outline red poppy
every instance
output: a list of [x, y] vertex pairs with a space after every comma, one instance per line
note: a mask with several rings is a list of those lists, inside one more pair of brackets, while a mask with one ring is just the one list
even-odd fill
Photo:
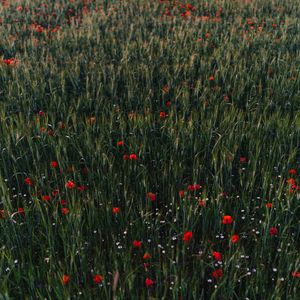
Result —
[[62, 206], [66, 205], [66, 200], [62, 199], [61, 200], [61, 205], [64, 205]]
[[32, 180], [28, 177], [27, 178], [26, 177], [24, 181], [25, 183], [26, 184], [30, 186], [34, 184], [33, 183]]
[[98, 274], [97, 274], [93, 276], [93, 280], [95, 284], [100, 284], [103, 280], [103, 276]]
[[146, 287], [152, 287], [154, 283], [155, 282], [151, 279], [150, 278], [146, 278], [145, 283]]
[[294, 175], [298, 174], [297, 173], [295, 169], [290, 169], [289, 172], [289, 174]]
[[239, 160], [241, 164], [242, 163], [246, 163], [247, 162], [247, 158], [245, 156], [241, 156]]
[[42, 200], [47, 201], [51, 200], [50, 199], [50, 196], [48, 195], [43, 195], [42, 198]]
[[189, 10], [194, 10], [194, 7], [190, 4], [186, 4], [186, 9]]
[[200, 190], [201, 188], [200, 184], [195, 184], [193, 185], [188, 185], [188, 190], [191, 191]]
[[58, 167], [58, 163], [55, 161], [51, 161], [51, 167], [56, 168]]
[[239, 236], [237, 234], [233, 234], [235, 235], [232, 235], [231, 240], [232, 243], [237, 243], [239, 240]]
[[166, 105], [169, 109], [171, 106], [171, 101], [167, 101], [166, 104]]
[[213, 270], [212, 276], [216, 279], [221, 278], [223, 275], [223, 273], [222, 269], [218, 269], [214, 271]]
[[51, 193], [53, 197], [57, 197], [55, 196], [59, 195], [59, 191], [57, 188], [55, 191], [54, 189]]
[[153, 192], [148, 192], [147, 195], [147, 199], [149, 199], [154, 202], [155, 200], [156, 202], [156, 194], [152, 193]]
[[273, 206], [273, 204], [271, 203], [266, 203], [266, 207], [268, 208], [272, 208]]
[[124, 154], [123, 156], [123, 160], [128, 160], [129, 159], [129, 155], [128, 154]]
[[224, 216], [223, 217], [222, 224], [232, 224], [233, 220], [231, 216], [230, 215], [226, 215]]
[[185, 192], [186, 191], [182, 190], [180, 191], [179, 192], [179, 196], [180, 198], [184, 198]]
[[68, 284], [70, 280], [70, 276], [66, 275], [63, 275], [62, 280], [63, 285], [67, 285]]
[[200, 190], [201, 188], [200, 184], [196, 184], [195, 186], [195, 190]]
[[151, 257], [151, 255], [147, 252], [143, 255], [143, 259], [146, 260], [150, 259]]
[[214, 251], [213, 254], [214, 259], [218, 261], [221, 261], [222, 260], [222, 256], [220, 252]]
[[119, 146], [123, 146], [124, 144], [124, 142], [122, 141], [118, 141], [117, 144]]
[[24, 215], [25, 213], [24, 209], [22, 208], [18, 208], [18, 213]]
[[278, 229], [275, 227], [271, 227], [269, 231], [269, 233], [271, 236], [276, 235], [278, 235]]
[[69, 209], [65, 207], [61, 209], [62, 214], [67, 215], [69, 213]]
[[183, 238], [182, 238], [184, 242], [188, 242], [192, 239], [193, 235], [192, 231], [187, 231], [183, 234]]
[[7, 65], [12, 66], [16, 66], [14, 65], [18, 64], [18, 60], [14, 59], [16, 58], [11, 58], [9, 59], [3, 59], [2, 62]]
[[66, 182], [65, 187], [69, 189], [71, 189], [75, 188], [75, 183], [71, 180], [70, 180]]
[[130, 154], [129, 157], [130, 160], [136, 160], [137, 159], [137, 155], [135, 154]]
[[166, 113], [164, 112], [160, 112], [160, 114], [159, 115], [161, 119], [165, 118], [166, 117]]
[[214, 76], [210, 76], [209, 79], [209, 81], [214, 81]]
[[291, 185], [295, 185], [296, 181], [295, 183], [295, 179], [291, 178], [289, 178], [288, 180], [287, 178], [287, 183]]
[[136, 248], [140, 248], [141, 246], [141, 241], [134, 240], [133, 242], [133, 246]]
[[77, 189], [79, 191], [84, 191], [88, 189], [88, 187], [84, 185], [80, 185], [82, 186], [78, 186]]
[[119, 213], [120, 210], [119, 207], [113, 207], [112, 210], [113, 213], [115, 214]]
[[169, 92], [169, 88], [168, 85], [165, 85], [162, 90], [163, 90], [163, 94], [164, 92], [165, 94]]
[[199, 198], [198, 203], [200, 207], [205, 207], [206, 205], [206, 201], [204, 199], [200, 199]]
[[226, 102], [230, 101], [229, 100], [229, 98], [226, 94], [224, 97], [223, 95], [223, 100]]
[[292, 272], [292, 277], [299, 278], [300, 278], [300, 272]]

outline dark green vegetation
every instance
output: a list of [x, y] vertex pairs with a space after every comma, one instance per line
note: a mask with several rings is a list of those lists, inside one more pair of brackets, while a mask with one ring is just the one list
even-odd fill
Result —
[[[45, 1], [25, 1], [0, 1], [0, 118], [0, 192], [0, 299], [209, 299], [299, 299], [300, 265], [299, 145], [300, 109], [300, 6], [297, 0], [281, 1], [192, 1], [188, 3], [157, 1]], [[222, 224], [224, 214], [233, 218], [232, 224]], [[192, 239], [183, 241], [184, 233], [192, 231]], [[222, 259], [218, 262], [215, 252], [220, 252]], [[231, 240], [234, 234], [238, 235], [239, 241]]]

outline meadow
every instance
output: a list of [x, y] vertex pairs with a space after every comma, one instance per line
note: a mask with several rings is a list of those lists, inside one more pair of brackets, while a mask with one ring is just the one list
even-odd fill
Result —
[[205, 300], [300, 299], [300, 77], [300, 8], [298, 0], [209, 0], [205, 1], [123, 0], [43, 0], [0, 0], [0, 256], [0, 299], [90, 299], [137, 300], [148, 299]]

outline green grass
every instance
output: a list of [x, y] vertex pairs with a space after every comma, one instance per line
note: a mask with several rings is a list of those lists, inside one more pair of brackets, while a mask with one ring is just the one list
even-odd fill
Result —
[[[0, 5], [0, 143], [1, 147], [0, 166], [0, 238], [0, 299], [248, 299], [299, 299], [300, 255], [299, 155], [300, 131], [300, 21], [300, 9], [297, 0], [276, 1], [189, 1], [193, 8], [165, 1], [84, 1], [74, 1], [32, 1], [3, 1]], [[223, 215], [232, 215], [233, 224], [222, 225]], [[182, 241], [185, 231], [192, 231], [194, 237], [188, 242]], [[222, 253], [222, 262], [217, 262], [213, 257], [214, 250]], [[214, 279], [213, 272], [222, 268], [223, 277]], [[102, 283], [94, 283], [96, 273], [104, 277]], [[190, 191], [189, 185], [201, 184], [200, 190]], [[76, 188], [68, 189], [65, 185], [71, 179]], [[230, 242], [233, 234], [240, 235], [237, 243]], [[272, 227], [278, 228], [278, 235], [269, 235]], [[142, 241], [140, 249], [133, 246], [134, 240]], [[145, 286], [146, 277], [154, 281], [152, 286]], [[64, 274], [71, 278], [65, 285], [62, 281]], [[5, 60], [15, 58], [17, 62], [10, 65]], [[156, 195], [155, 201], [151, 201], [148, 192]], [[119, 214], [112, 213], [113, 207], [119, 207]], [[152, 258], [146, 260], [142, 257], [148, 252]], [[51, 166], [52, 161], [59, 163], [57, 169]], [[32, 185], [26, 184], [25, 178], [31, 178]], [[63, 214], [62, 207], [68, 208], [68, 214]], [[137, 159], [130, 159], [129, 154], [135, 154]]]

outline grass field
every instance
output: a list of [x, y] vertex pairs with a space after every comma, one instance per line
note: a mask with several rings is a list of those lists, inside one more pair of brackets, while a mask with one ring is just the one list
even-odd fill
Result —
[[124, 299], [129, 300], [152, 299], [179, 300], [300, 299], [300, 77], [300, 6], [298, 0], [214, 0], [185, 2], [156, 0], [99, 0], [19, 1], [1, 0], [0, 5], [0, 196], [0, 299]]

